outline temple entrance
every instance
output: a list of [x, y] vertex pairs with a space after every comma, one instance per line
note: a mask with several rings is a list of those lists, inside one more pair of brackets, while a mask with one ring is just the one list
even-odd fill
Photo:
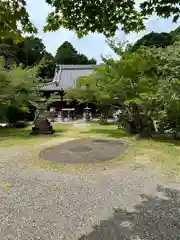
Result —
[[67, 103], [67, 101], [55, 101], [49, 106], [48, 110], [50, 113], [50, 117], [53, 121], [62, 122], [81, 121], [88, 121], [94, 119], [98, 119], [100, 115], [100, 113], [96, 106], [92, 104], [83, 104], [84, 103], [80, 104], [78, 102], [74, 101]]
[[70, 122], [75, 120], [76, 119], [75, 112], [75, 108], [62, 108], [58, 115], [58, 120], [61, 122]]

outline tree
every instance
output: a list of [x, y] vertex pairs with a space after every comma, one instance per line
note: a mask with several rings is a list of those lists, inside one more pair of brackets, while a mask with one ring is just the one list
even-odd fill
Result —
[[161, 64], [159, 64], [159, 70], [161, 74], [160, 76], [161, 80], [161, 84], [159, 90], [159, 95], [162, 97], [163, 101], [163, 108], [158, 111], [157, 113], [157, 117], [160, 122], [160, 126], [163, 128], [160, 130], [173, 130], [175, 138], [179, 138], [180, 136], [180, 61], [179, 57], [180, 53], [180, 41], [176, 42], [172, 45], [167, 47], [164, 51], [160, 50], [159, 50], [157, 54], [160, 60]]
[[113, 84], [115, 89], [117, 89], [114, 93], [114, 98], [118, 99], [118, 95], [122, 97], [118, 100], [124, 105], [122, 117], [122, 123], [126, 118], [126, 122], [133, 123], [135, 130], [141, 134], [151, 134], [153, 127], [152, 120], [159, 120], [161, 126], [163, 125], [164, 130], [173, 130], [176, 138], [180, 131], [180, 116], [179, 112], [180, 88], [180, 83], [179, 79], [180, 75], [180, 63], [179, 56], [180, 52], [179, 47], [180, 42], [176, 42], [172, 45], [168, 46], [165, 48], [140, 48], [135, 52], [124, 52], [121, 56], [120, 61], [110, 68], [110, 71], [114, 77], [115, 81], [110, 77], [110, 84], [107, 85], [107, 90], [111, 91]]
[[123, 30], [127, 33], [133, 31], [137, 31], [141, 30], [145, 28], [143, 22], [144, 18], [148, 17], [154, 13], [161, 17], [168, 18], [166, 17], [172, 16], [175, 23], [180, 16], [180, 7], [179, 0], [153, 0], [151, 1], [147, 0], [140, 4], [140, 11], [138, 11], [135, 5], [135, 1], [131, 0], [128, 1], [124, 0], [121, 1], [117, 0], [109, 0], [111, 1], [103, 0], [88, 0], [65, 0], [46, 0], [54, 9], [54, 11], [48, 15], [47, 21], [47, 25], [44, 30], [46, 31], [59, 29], [61, 27], [76, 31], [79, 37], [86, 35], [90, 32], [95, 32], [102, 33], [107, 36], [113, 36], [120, 25], [121, 25]]
[[45, 80], [46, 78], [52, 80], [52, 79], [54, 76], [55, 69], [56, 67], [55, 60], [52, 54], [45, 51], [43, 55], [43, 57], [40, 62], [38, 69], [38, 75], [41, 79]]
[[[83, 0], [44, 0], [54, 8], [54, 12], [50, 13], [47, 18], [47, 26], [43, 29], [46, 31], [57, 30], [61, 27], [64, 27], [70, 30], [75, 30], [79, 36], [87, 35], [90, 32], [97, 32], [105, 34], [107, 36], [113, 36], [120, 25], [125, 32], [138, 31], [145, 28], [143, 22], [145, 18], [150, 16], [154, 13], [161, 17], [168, 18], [166, 17], [172, 16], [175, 23], [180, 15], [180, 7], [179, 0], [147, 0], [140, 4], [140, 10], [138, 11], [135, 4], [135, 1], [131, 0], [121, 0], [123, 1], [115, 0], [87, 0], [89, 1]], [[37, 29], [33, 25], [29, 19], [29, 15], [26, 9], [26, 0], [4, 0], [0, 2], [0, 37], [2, 38], [8, 35], [14, 35], [18, 41], [19, 40], [23, 32], [36, 33]]]
[[160, 47], [164, 48], [168, 46], [173, 44], [173, 43], [179, 39], [180, 39], [180, 27], [177, 27], [175, 30], [171, 31], [168, 33], [163, 32], [159, 33], [152, 32], [148, 34], [147, 34], [140, 39], [133, 45], [130, 46], [128, 50], [131, 51], [135, 51], [142, 46], [151, 47], [155, 47], [159, 48]]
[[40, 38], [32, 36], [28, 36], [30, 37], [25, 37], [22, 42], [18, 43], [18, 46], [17, 57], [19, 61], [19, 63], [22, 63], [25, 67], [30, 66], [34, 66], [39, 63], [43, 56], [45, 51], [45, 46]]
[[16, 48], [17, 47], [13, 46], [7, 44], [1, 43], [0, 46], [0, 57], [3, 57], [5, 62], [5, 68], [9, 68], [10, 67], [15, 63], [17, 62], [16, 49]]
[[32, 67], [36, 65], [39, 65], [38, 74], [39, 77], [44, 78], [53, 78], [55, 69], [55, 60], [53, 55], [45, 50], [45, 47], [41, 39], [38, 38], [33, 36], [28, 36], [30, 37], [26, 37], [19, 43], [17, 43], [13, 37], [7, 37], [2, 40], [0, 40], [0, 57], [1, 55], [4, 59], [5, 63], [5, 68], [11, 68], [13, 64], [18, 65], [23, 65], [23, 67]]
[[96, 60], [94, 59], [90, 59], [90, 60], [83, 54], [79, 54], [76, 49], [72, 46], [72, 44], [67, 41], [65, 41], [57, 50], [56, 54], [55, 59], [58, 64], [63, 64], [67, 65], [72, 64], [96, 64]]
[[72, 44], [66, 41], [66, 42], [63, 43], [57, 50], [55, 57], [56, 62], [59, 64], [76, 64], [77, 62], [77, 54], [78, 54], [76, 50], [72, 45]]
[[88, 59], [88, 57], [83, 54], [78, 54], [78, 58], [79, 64], [86, 64], [84, 65], [89, 64], [95, 65], [96, 64], [96, 60], [94, 58], [90, 59]]
[[[19, 109], [23, 110], [27, 110], [27, 106], [29, 102], [30, 101], [34, 101], [34, 100], [38, 94], [38, 90], [37, 86], [38, 80], [36, 76], [36, 68], [27, 69], [23, 69], [19, 67], [15, 67], [7, 71], [4, 67], [4, 63], [2, 59], [0, 61], [0, 114], [1, 118], [6, 119], [7, 116], [12, 116], [12, 114], [10, 114], [9, 110]], [[18, 117], [16, 116], [14, 115], [14, 117]]]
[[2, 0], [4, 1], [0, 1], [0, 39], [3, 39], [8, 36], [13, 37], [18, 41], [21, 39], [21, 36], [23, 32], [35, 33], [38, 31], [30, 21], [28, 12], [26, 10], [26, 1], [24, 0], [15, 0], [17, 1], [11, 0]]
[[169, 33], [173, 36], [174, 41], [176, 41], [180, 40], [180, 26], [178, 27], [174, 30]]
[[92, 102], [98, 106], [116, 106], [121, 109], [120, 120], [121, 124], [129, 131], [140, 134], [140, 136], [151, 136], [154, 129], [153, 120], [159, 120], [160, 125], [163, 125], [164, 129], [168, 129], [174, 132], [176, 138], [180, 132], [180, 103], [180, 61], [179, 57], [180, 53], [178, 41], [173, 44], [164, 48], [160, 47], [159, 48], [153, 47], [151, 48], [142, 46], [134, 52], [129, 51], [124, 47], [119, 45], [113, 47], [119, 55], [119, 60], [107, 59], [104, 58], [104, 64], [99, 67], [91, 77], [82, 77], [78, 79], [76, 88], [71, 90], [69, 94], [75, 98], [73, 99], [79, 99], [84, 102]]
[[106, 121], [107, 119], [107, 113], [113, 102], [113, 100], [110, 95], [108, 91], [104, 91], [103, 83], [102, 85], [101, 82], [101, 77], [103, 77], [99, 74], [104, 66], [100, 66], [94, 70], [94, 74], [93, 74], [89, 76], [85, 76], [79, 77], [76, 81], [76, 86], [75, 88], [71, 88], [66, 91], [68, 93], [66, 93], [69, 99], [80, 101], [78, 102], [83, 103], [89, 104], [87, 103], [93, 103], [100, 110], [102, 118], [103, 117]]
[[139, 47], [143, 46], [152, 47], [161, 47], [163, 48], [173, 44], [175, 40], [172, 34], [170, 33], [163, 33], [165, 32], [159, 33], [152, 32], [144, 36], [140, 39], [132, 46], [131, 51], [136, 51]]

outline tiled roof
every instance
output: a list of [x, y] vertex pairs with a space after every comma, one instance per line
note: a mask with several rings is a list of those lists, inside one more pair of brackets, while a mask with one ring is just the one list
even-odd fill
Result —
[[52, 82], [50, 83], [42, 84], [40, 87], [41, 91], [51, 91], [49, 90], [54, 91], [60, 90], [60, 87], [55, 84], [57, 83]]
[[62, 69], [62, 70], [66, 69], [70, 70], [68, 69], [92, 69], [98, 65], [58, 65], [56, 66]]
[[60, 88], [66, 89], [70, 87], [74, 87], [75, 85], [76, 80], [81, 76], [87, 76], [93, 73], [94, 69], [97, 65], [57, 65], [56, 70], [56, 72], [53, 80], [51, 83], [47, 83], [42, 85], [41, 88], [42, 91], [54, 91], [62, 89]]

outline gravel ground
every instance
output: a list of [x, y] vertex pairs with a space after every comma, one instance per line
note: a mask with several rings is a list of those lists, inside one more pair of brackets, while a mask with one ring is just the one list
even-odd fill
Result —
[[126, 166], [107, 168], [100, 167], [95, 170], [80, 174], [73, 172], [55, 172], [33, 167], [28, 167], [22, 163], [22, 159], [30, 158], [32, 152], [37, 151], [38, 147], [20, 147], [0, 148], [0, 221], [0, 239], [3, 240], [63, 240], [89, 240], [154, 239], [179, 239], [180, 227], [180, 195], [178, 191], [180, 187], [178, 183], [168, 183], [160, 176], [159, 172], [151, 167], [142, 167]]

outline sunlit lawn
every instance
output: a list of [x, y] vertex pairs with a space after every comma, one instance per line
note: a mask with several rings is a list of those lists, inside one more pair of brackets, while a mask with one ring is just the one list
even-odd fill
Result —
[[149, 163], [155, 163], [157, 167], [163, 168], [165, 172], [171, 175], [176, 174], [180, 174], [180, 141], [172, 141], [164, 140], [159, 141], [155, 140], [147, 140], [145, 139], [137, 140], [135, 136], [129, 135], [121, 129], [117, 129], [117, 126], [113, 125], [105, 125], [91, 124], [90, 129], [85, 133], [90, 136], [95, 136], [115, 138], [120, 138], [128, 142], [129, 142], [129, 146], [126, 151], [123, 155], [123, 159], [126, 159], [131, 162], [137, 162], [141, 165]]
[[53, 126], [55, 130], [55, 133], [52, 135], [39, 135], [35, 136], [30, 135], [30, 134], [32, 127], [33, 126], [30, 126], [26, 128], [0, 128], [0, 146], [1, 146], [20, 145], [36, 143], [37, 141], [37, 143], [46, 141], [56, 137], [60, 137], [62, 136], [64, 132], [68, 130], [70, 126], [69, 124], [62, 124], [54, 123]]
[[93, 137], [114, 138], [121, 138], [129, 143], [128, 147], [123, 155], [120, 159], [124, 159], [131, 162], [131, 163], [136, 162], [140, 164], [155, 163], [157, 167], [163, 168], [167, 172], [171, 174], [180, 174], [180, 141], [171, 141], [163, 140], [165, 141], [145, 140], [137, 140], [135, 136], [131, 136], [126, 133], [121, 129], [117, 129], [117, 125], [100, 125], [96, 123], [92, 123], [86, 127], [74, 127], [70, 124], [62, 124], [54, 123], [53, 126], [56, 132], [56, 133], [52, 135], [38, 136], [30, 136], [31, 127], [23, 129], [10, 129], [6, 128], [4, 129], [0, 129], [0, 147], [5, 146], [18, 145], [42, 143], [46, 141], [57, 137], [62, 138], [66, 137], [71, 138]]

